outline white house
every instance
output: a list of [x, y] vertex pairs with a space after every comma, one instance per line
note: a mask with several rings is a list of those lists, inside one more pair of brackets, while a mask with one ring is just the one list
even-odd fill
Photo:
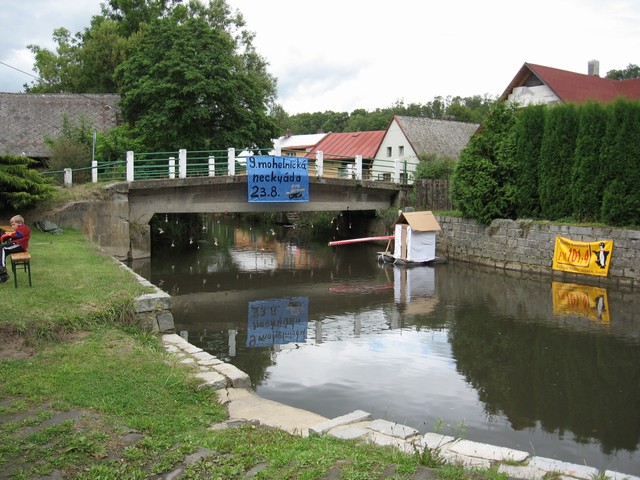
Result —
[[478, 128], [479, 124], [454, 121], [438, 120], [420, 117], [399, 116], [395, 115], [386, 131], [375, 157], [373, 164], [373, 171], [378, 175], [376, 179], [390, 181], [393, 177], [396, 159], [401, 160], [401, 179], [410, 178], [419, 161], [419, 155], [428, 154], [434, 154], [439, 157], [458, 158], [461, 152]]

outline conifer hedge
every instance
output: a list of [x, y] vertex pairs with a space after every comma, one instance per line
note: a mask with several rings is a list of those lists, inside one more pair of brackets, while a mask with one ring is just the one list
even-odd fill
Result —
[[640, 101], [621, 99], [606, 105], [590, 102], [579, 105], [567, 104], [548, 106], [509, 107], [505, 102], [498, 102], [479, 133], [474, 136], [462, 153], [452, 177], [451, 194], [454, 205], [464, 215], [486, 223], [497, 218], [528, 218], [603, 222], [615, 226], [640, 227]]
[[54, 187], [48, 183], [44, 177], [37, 171], [33, 167], [38, 163], [28, 157], [13, 155], [0, 155], [0, 211], [16, 210], [30, 207], [41, 201], [51, 197], [54, 191]]

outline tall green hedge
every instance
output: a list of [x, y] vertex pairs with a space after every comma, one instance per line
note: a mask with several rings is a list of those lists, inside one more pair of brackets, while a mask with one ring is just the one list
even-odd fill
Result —
[[519, 109], [498, 103], [478, 134], [474, 136], [462, 152], [452, 178], [451, 194], [455, 207], [465, 215], [488, 224], [492, 219], [525, 217], [551, 220], [568, 219], [603, 222], [617, 226], [640, 227], [640, 101], [620, 99], [610, 104], [587, 103], [579, 106], [568, 104], [543, 107], [531, 106]]
[[571, 175], [573, 167], [573, 156], [578, 129], [577, 109], [571, 103], [548, 109], [545, 118], [544, 132], [540, 151], [539, 174], [539, 188], [541, 214], [545, 219], [554, 220], [571, 216], [572, 212], [571, 189]]
[[540, 199], [538, 190], [539, 180], [539, 169], [540, 153], [543, 135], [546, 109], [546, 105], [536, 105], [524, 109], [520, 112], [513, 130], [514, 142], [514, 157], [516, 169], [516, 208], [518, 217], [538, 217], [540, 213]]
[[595, 102], [590, 102], [579, 107], [578, 113], [579, 127], [574, 154], [574, 159], [572, 175], [572, 205], [575, 218], [581, 221], [600, 221], [600, 211], [605, 183], [604, 178], [604, 165], [601, 159], [607, 123], [607, 111], [603, 105]]
[[606, 185], [604, 190], [601, 211], [601, 217], [604, 222], [617, 226], [640, 225], [640, 102], [632, 102], [620, 99], [611, 105], [606, 130], [604, 146], [602, 151], [601, 160], [604, 167], [603, 183]]

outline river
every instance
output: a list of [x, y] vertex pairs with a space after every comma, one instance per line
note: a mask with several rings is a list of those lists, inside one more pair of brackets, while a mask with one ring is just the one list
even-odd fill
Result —
[[360, 409], [379, 417], [419, 429], [527, 451], [536, 455], [640, 476], [640, 295], [619, 290], [556, 282], [547, 276], [511, 273], [453, 261], [431, 267], [400, 268], [378, 262], [375, 253], [383, 247], [367, 243], [329, 247], [327, 235], [308, 230], [237, 223], [232, 219], [213, 216], [189, 235], [172, 234], [169, 224], [156, 231], [151, 260], [134, 262], [133, 269], [172, 295], [176, 330], [192, 343], [247, 372], [258, 395], [332, 418]]

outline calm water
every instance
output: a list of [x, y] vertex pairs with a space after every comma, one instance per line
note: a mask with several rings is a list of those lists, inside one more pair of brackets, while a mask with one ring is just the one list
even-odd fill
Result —
[[432, 431], [526, 451], [536, 455], [640, 475], [640, 294], [550, 281], [548, 277], [515, 275], [452, 261], [435, 267], [398, 268], [377, 263], [375, 252], [381, 248], [367, 243], [328, 248], [326, 238], [314, 243], [297, 230], [230, 224], [212, 219], [195, 235], [155, 239], [151, 261], [133, 264], [134, 269], [172, 295], [176, 329], [191, 342], [248, 373], [259, 395], [332, 418], [360, 409], [382, 418], [412, 426], [424, 433]]

